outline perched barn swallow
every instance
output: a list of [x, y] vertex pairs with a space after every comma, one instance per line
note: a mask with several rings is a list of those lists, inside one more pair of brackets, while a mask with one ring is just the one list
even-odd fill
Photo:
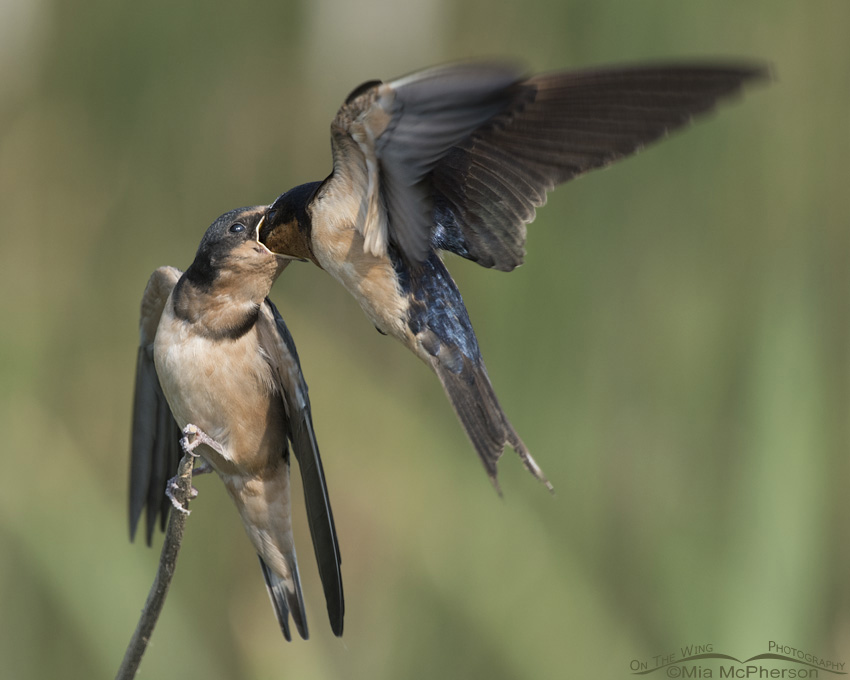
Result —
[[325, 180], [301, 185], [281, 195], [271, 206], [259, 239], [274, 252], [312, 261], [348, 289], [378, 330], [399, 340], [434, 370], [497, 490], [496, 463], [508, 443], [536, 478], [551, 487], [501, 408], [485, 368], [471, 323], [459, 292], [437, 253], [442, 249], [489, 268], [510, 271], [523, 262], [527, 225], [554, 186], [631, 154], [714, 107], [717, 100], [737, 92], [744, 83], [764, 76], [763, 69], [737, 65], [660, 65], [558, 73], [525, 78], [510, 66], [488, 63], [441, 66], [387, 82], [369, 81], [353, 90], [330, 125], [334, 169]]
[[309, 523], [333, 633], [342, 635], [344, 608], [339, 549], [324, 474], [313, 428], [308, 393], [293, 340], [275, 306], [267, 298], [273, 283], [290, 259], [270, 252], [257, 238], [268, 207], [236, 209], [219, 217], [205, 233], [192, 265], [183, 273], [172, 267], [161, 267], [150, 277], [142, 301], [133, 420], [130, 490], [130, 537], [147, 505], [147, 539], [149, 544], [159, 513], [163, 524], [170, 505], [164, 494], [167, 477], [176, 474], [180, 429], [193, 424], [209, 437], [196, 449], [204, 462], [217, 472], [237, 507], [249, 537], [258, 554], [268, 591], [284, 636], [290, 641], [289, 614], [303, 639], [308, 633], [292, 531], [289, 444], [296, 455], [302, 479]]

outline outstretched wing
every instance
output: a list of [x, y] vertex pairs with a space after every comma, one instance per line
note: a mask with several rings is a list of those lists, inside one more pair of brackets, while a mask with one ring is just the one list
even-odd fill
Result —
[[696, 64], [647, 66], [539, 75], [525, 81], [513, 104], [453, 148], [435, 168], [431, 176], [436, 227], [434, 246], [455, 252], [486, 267], [509, 271], [523, 262], [526, 225], [535, 218], [535, 208], [545, 204], [547, 191], [591, 169], [602, 167], [640, 150], [643, 146], [690, 122], [694, 117], [712, 110], [719, 99], [738, 92], [746, 82], [766, 76], [764, 68], [740, 65]]
[[352, 194], [359, 198], [355, 225], [364, 237], [366, 250], [377, 256], [384, 255], [389, 241], [393, 241], [409, 261], [420, 262], [427, 258], [433, 227], [433, 209], [428, 174], [451, 148], [509, 105], [515, 95], [519, 72], [511, 66], [487, 63], [468, 63], [439, 67], [412, 74], [387, 83], [371, 81], [353, 90], [331, 125], [334, 169], [322, 192], [333, 200], [345, 201]]
[[[353, 91], [332, 124], [334, 170], [322, 190], [323, 195], [341, 203], [359, 196], [355, 224], [364, 236], [364, 249], [376, 255], [385, 254], [388, 242], [393, 242], [408, 262], [423, 263], [431, 247], [452, 251], [485, 266], [509, 271], [523, 261], [526, 226], [555, 185], [629, 155], [712, 108], [718, 100], [739, 90], [745, 82], [765, 76], [763, 68], [738, 65], [661, 65], [547, 74], [522, 80], [516, 69], [494, 63], [448, 65], [383, 83], [371, 81]], [[340, 206], [340, 215], [353, 212]]]
[[339, 546], [318, 446], [314, 432], [307, 386], [302, 373], [294, 341], [276, 307], [267, 299], [260, 312], [266, 323], [258, 323], [260, 343], [268, 355], [285, 404], [289, 435], [301, 475], [307, 509], [308, 520], [332, 629], [335, 635], [341, 636], [343, 631], [344, 603]]
[[179, 428], [172, 415], [160, 385], [153, 361], [153, 345], [158, 325], [167, 299], [182, 273], [174, 267], [161, 267], [153, 273], [145, 289], [141, 303], [140, 338], [137, 359], [132, 426], [129, 503], [130, 536], [133, 541], [140, 517], [146, 507], [146, 542], [150, 546], [158, 515], [161, 528], [165, 529], [170, 503], [165, 494], [167, 480], [176, 474], [179, 461]]

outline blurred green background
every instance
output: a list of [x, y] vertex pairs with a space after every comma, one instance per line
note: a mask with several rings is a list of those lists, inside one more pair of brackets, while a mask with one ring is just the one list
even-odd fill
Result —
[[0, 481], [0, 677], [17, 679], [111, 677], [118, 666], [154, 575], [159, 550], [128, 542], [125, 516], [130, 415], [140, 297], [150, 272], [159, 265], [187, 266], [207, 225], [231, 207], [269, 202], [292, 185], [324, 177], [330, 169], [328, 125], [348, 90], [367, 78], [387, 78], [437, 62], [472, 56], [514, 56], [534, 71], [656, 59], [738, 57], [769, 60], [778, 78], [658, 148], [558, 189], [530, 228], [526, 265], [509, 275], [449, 260], [477, 330], [492, 380], [509, 416], [557, 489], [551, 498], [507, 451], [500, 468], [504, 499], [495, 495], [434, 376], [398, 344], [377, 334], [348, 293], [317, 269], [295, 263], [279, 280], [272, 295], [295, 336], [308, 382], [341, 542], [347, 606], [344, 639], [331, 636], [301, 505], [296, 526], [312, 639], [286, 644], [277, 629], [253, 551], [217, 478], [201, 478], [173, 588], [139, 676], [153, 678], [506, 678], [627, 677], [631, 662], [705, 643], [743, 659], [766, 651], [769, 639], [850, 663], [850, 451], [848, 447], [850, 295], [850, 2], [716, 1], [710, 3], [429, 0], [195, 2], [88, 0], [4, 0], [0, 5], [0, 173], [2, 305], [0, 423], [5, 436]]

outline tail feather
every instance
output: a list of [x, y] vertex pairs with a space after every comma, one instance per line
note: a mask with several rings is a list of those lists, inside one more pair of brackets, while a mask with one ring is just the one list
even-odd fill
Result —
[[[506, 445], [510, 445], [519, 456], [528, 471], [552, 492], [553, 488], [502, 410], [484, 365], [480, 359], [472, 360], [464, 356], [461, 366], [448, 366], [440, 361], [438, 357], [433, 357], [431, 364], [439, 378], [450, 401], [471, 442], [476, 449], [493, 484], [500, 495], [501, 491], [497, 478], [497, 463]], [[461, 368], [458, 372], [452, 368]]]
[[486, 371], [471, 322], [458, 289], [438, 255], [432, 251], [426, 261], [415, 267], [408, 267], [403, 259], [396, 257], [393, 262], [401, 289], [407, 296], [408, 306], [406, 322], [408, 333], [396, 336], [430, 366], [439, 378], [454, 409], [472, 443], [476, 449], [497, 492], [501, 493], [497, 479], [497, 463], [506, 445], [510, 445], [520, 457], [527, 469], [551, 491], [552, 487], [503, 412]]
[[274, 610], [284, 636], [287, 641], [291, 641], [291, 635], [289, 627], [289, 618], [290, 614], [301, 637], [306, 640], [309, 636], [301, 586], [297, 563], [293, 556], [291, 560], [287, 560], [291, 567], [292, 573], [291, 581], [283, 578], [270, 569], [262, 557], [258, 555], [266, 585]]

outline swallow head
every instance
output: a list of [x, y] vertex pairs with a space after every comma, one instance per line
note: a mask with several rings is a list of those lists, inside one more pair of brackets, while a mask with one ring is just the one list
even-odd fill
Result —
[[287, 264], [289, 260], [270, 251], [258, 238], [266, 219], [267, 206], [255, 206], [233, 210], [222, 215], [207, 229], [192, 264], [186, 273], [190, 281], [197, 286], [206, 290], [215, 289], [220, 292], [225, 289], [229, 294], [261, 301], [269, 292], [274, 281]]
[[298, 186], [284, 193], [268, 207], [265, 223], [260, 230], [260, 241], [274, 253], [293, 259], [312, 261], [318, 265], [312, 250], [311, 243], [312, 226], [309, 208], [321, 182], [313, 182]]

